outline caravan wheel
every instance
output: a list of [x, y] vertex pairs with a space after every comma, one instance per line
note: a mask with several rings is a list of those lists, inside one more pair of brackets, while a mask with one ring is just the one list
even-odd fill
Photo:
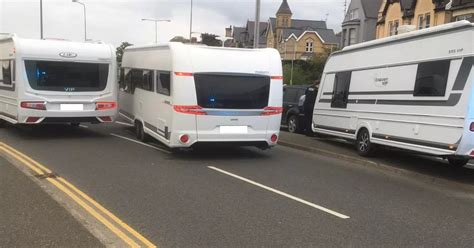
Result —
[[136, 121], [135, 124], [135, 128], [136, 138], [141, 141], [144, 142], [148, 141], [148, 137], [150, 137], [145, 133], [142, 122]]
[[5, 126], [7, 123], [5, 120], [0, 119], [0, 128]]
[[359, 155], [366, 157], [371, 156], [374, 154], [375, 150], [375, 145], [371, 143], [370, 138], [370, 134], [368, 130], [364, 128], [358, 132], [356, 144], [356, 148]]

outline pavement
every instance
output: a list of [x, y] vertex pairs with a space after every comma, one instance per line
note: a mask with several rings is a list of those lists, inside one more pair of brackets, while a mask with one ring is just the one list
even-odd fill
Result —
[[[117, 124], [105, 125], [84, 125], [78, 128], [67, 126], [55, 126], [36, 128], [9, 127], [0, 129], [1, 141], [17, 149], [51, 169], [55, 173], [66, 179], [159, 247], [472, 247], [474, 227], [474, 192], [458, 191], [453, 187], [445, 190], [400, 174], [383, 173], [368, 166], [354, 166], [353, 162], [324, 154], [302, 151], [282, 146], [263, 152], [255, 148], [227, 148], [215, 147], [197, 151], [173, 154], [155, 140], [145, 144], [136, 141], [129, 127]], [[395, 155], [394, 159], [401, 159], [411, 167], [429, 167], [433, 160], [407, 156], [400, 158]], [[325, 147], [340, 147], [336, 143]]]
[[5, 159], [0, 156], [0, 193], [1, 197], [0, 206], [0, 247], [103, 247], [103, 245], [78, 221], [62, 206], [50, 197], [34, 180], [39, 180], [30, 178]]

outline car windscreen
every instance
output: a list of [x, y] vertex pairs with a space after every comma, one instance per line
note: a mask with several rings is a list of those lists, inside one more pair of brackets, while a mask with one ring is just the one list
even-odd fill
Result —
[[204, 108], [229, 109], [261, 109], [268, 106], [270, 86], [270, 77], [266, 76], [234, 74], [218, 74], [196, 73], [194, 76], [196, 90], [198, 105]]
[[73, 92], [96, 91], [103, 91], [106, 87], [109, 69], [109, 64], [87, 63], [67, 62], [45, 61], [40, 61], [26, 60], [25, 63], [28, 80], [31, 87], [36, 90]]

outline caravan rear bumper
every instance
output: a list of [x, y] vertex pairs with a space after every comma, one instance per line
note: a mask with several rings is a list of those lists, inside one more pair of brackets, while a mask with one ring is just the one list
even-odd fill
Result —
[[[224, 135], [220, 134], [220, 135], [211, 133], [207, 134], [203, 133], [195, 134], [197, 133], [178, 132], [172, 133], [170, 137], [170, 143], [171, 147], [193, 147], [202, 145], [217, 144], [236, 146], [254, 146], [262, 148], [266, 148], [275, 146], [277, 144], [279, 136], [279, 129], [278, 131], [270, 132], [265, 131], [260, 133], [244, 134]], [[183, 140], [188, 140], [188, 142], [182, 142], [181, 138], [185, 135], [189, 136]]]
[[28, 110], [22, 109], [19, 112], [18, 123], [23, 124], [32, 124], [55, 123], [96, 123], [111, 122], [115, 121], [117, 113], [116, 109], [109, 110], [95, 111], [61, 111], [39, 110]]

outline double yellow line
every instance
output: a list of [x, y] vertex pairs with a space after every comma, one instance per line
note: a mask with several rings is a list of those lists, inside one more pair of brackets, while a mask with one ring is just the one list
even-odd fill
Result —
[[131, 247], [156, 247], [156, 246], [105, 208], [86, 194], [63, 178], [54, 175], [51, 170], [24, 154], [20, 152], [12, 147], [0, 142], [0, 151], [19, 161], [33, 171], [40, 177], [45, 177], [47, 181], [63, 192], [90, 214]]

